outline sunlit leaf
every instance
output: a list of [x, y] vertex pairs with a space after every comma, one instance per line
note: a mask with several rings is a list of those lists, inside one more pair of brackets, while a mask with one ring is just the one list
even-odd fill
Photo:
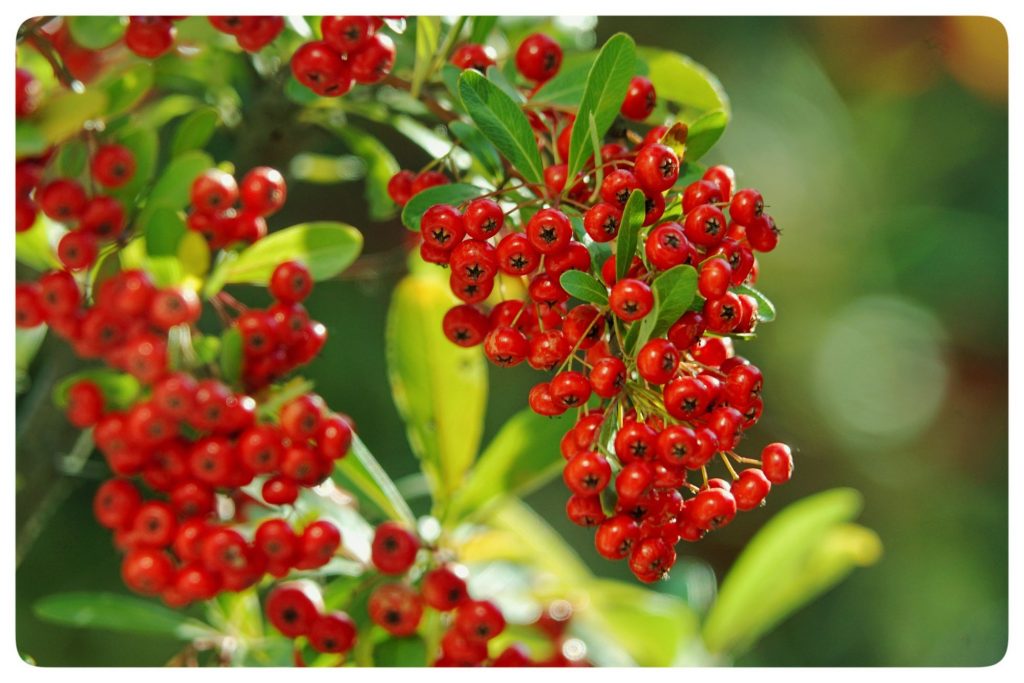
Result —
[[96, 368], [77, 372], [62, 379], [55, 387], [53, 393], [54, 404], [59, 408], [66, 408], [68, 404], [68, 393], [71, 387], [80, 381], [87, 380], [96, 384], [102, 392], [107, 407], [122, 408], [129, 406], [139, 394], [141, 390], [141, 386], [138, 380], [130, 374], [110, 369]]
[[338, 484], [347, 488], [354, 488], [364, 495], [390, 519], [403, 522], [410, 526], [415, 525], [415, 519], [407, 504], [398, 491], [397, 487], [359, 437], [354, 435], [350, 454], [335, 463], [334, 477]]
[[652, 48], [639, 48], [638, 54], [648, 67], [648, 77], [654, 85], [659, 98], [682, 106], [692, 121], [704, 113], [720, 109], [728, 114], [730, 110], [728, 98], [718, 79], [705, 68], [688, 57], [677, 52]]
[[576, 270], [570, 270], [565, 272], [560, 276], [559, 281], [563, 289], [572, 296], [582, 301], [600, 306], [608, 305], [608, 291], [606, 287], [590, 274]]
[[716, 143], [723, 133], [729, 119], [728, 113], [722, 110], [716, 110], [704, 114], [695, 120], [689, 127], [685, 156], [686, 161], [695, 161], [699, 159]]
[[735, 288], [735, 291], [740, 294], [745, 294], [754, 298], [758, 302], [757, 315], [759, 320], [765, 323], [774, 321], [776, 316], [776, 310], [774, 304], [761, 292], [752, 286], [744, 284]]
[[54, 623], [81, 628], [94, 628], [136, 634], [140, 633], [165, 636], [184, 641], [217, 635], [209, 626], [178, 611], [172, 610], [155, 602], [118, 594], [74, 592], [56, 594], [44, 597], [34, 603], [33, 610], [37, 617]]
[[233, 260], [224, 263], [227, 271], [224, 283], [267, 284], [275, 268], [281, 263], [288, 260], [300, 260], [309, 270], [314, 280], [319, 281], [331, 278], [342, 272], [356, 259], [362, 248], [363, 241], [361, 233], [351, 226], [343, 223], [325, 221], [300, 224], [275, 232], [246, 248]]
[[624, 208], [616, 243], [616, 281], [623, 279], [627, 274], [636, 251], [638, 239], [638, 233], [644, 221], [646, 212], [645, 208], [646, 200], [645, 196], [641, 190], [634, 190], [628, 199]]
[[437, 16], [422, 16], [416, 16], [415, 61], [412, 83], [412, 94], [418, 94], [425, 80], [429, 75], [439, 44], [441, 25], [441, 19]]
[[110, 46], [116, 42], [123, 36], [125, 28], [122, 16], [69, 16], [66, 21], [74, 42], [81, 46], [90, 50], [99, 50]]

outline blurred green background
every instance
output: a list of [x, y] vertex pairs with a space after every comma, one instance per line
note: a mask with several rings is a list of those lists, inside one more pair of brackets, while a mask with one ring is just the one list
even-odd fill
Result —
[[[867, 500], [862, 522], [879, 533], [885, 556], [789, 619], [736, 663], [743, 665], [986, 665], [1000, 660], [1006, 648], [1008, 611], [1007, 408], [1008, 133], [1006, 33], [996, 21], [980, 18], [625, 18], [559, 22], [553, 30], [587, 48], [622, 30], [643, 43], [683, 51], [719, 76], [732, 101], [733, 121], [706, 161], [730, 163], [742, 184], [761, 188], [784, 234], [779, 249], [761, 259], [760, 287], [779, 307], [778, 321], [762, 327], [758, 339], [737, 349], [764, 369], [766, 416], [747, 439], [750, 454], [772, 440], [794, 444], [797, 466], [793, 482], [774, 491], [764, 512], [741, 516], [731, 527], [696, 545], [682, 546], [683, 559], [664, 591], [686, 582], [691, 596], [724, 574], [747, 540], [775, 510], [811, 492], [843, 485], [858, 488]], [[19, 649], [43, 664], [143, 665], [166, 661], [178, 648], [173, 642], [62, 628], [36, 620], [30, 606], [41, 595], [68, 590], [123, 590], [109, 538], [87, 512], [101, 473], [87, 467], [80, 478], [58, 478], [54, 469], [75, 440], [71, 429], [47, 410], [33, 410], [48, 401], [49, 385], [72, 365], [65, 352], [49, 341], [32, 369], [32, 389], [18, 398], [18, 527], [40, 530], [33, 543], [19, 548], [16, 618]], [[342, 219], [364, 228], [369, 257], [340, 280], [318, 286], [309, 308], [331, 331], [326, 353], [308, 369], [329, 404], [353, 416], [364, 439], [396, 479], [417, 471], [388, 391], [383, 352], [384, 321], [390, 291], [405, 267], [400, 245], [409, 237], [398, 221], [370, 224], [359, 183], [328, 186], [290, 183], [288, 207], [272, 225], [287, 225], [307, 218]], [[224, 134], [214, 155], [236, 161], [240, 170], [259, 163], [282, 167], [312, 139], [289, 126]], [[591, 548], [592, 534], [564, 520], [564, 487], [557, 481], [528, 498], [601, 574], [626, 578], [626, 567], [602, 561]], [[485, 442], [524, 402], [535, 375], [527, 369], [493, 370]], [[378, 132], [405, 168], [427, 162], [422, 151], [381, 128]], [[342, 152], [336, 141], [313, 138], [317, 152]]]

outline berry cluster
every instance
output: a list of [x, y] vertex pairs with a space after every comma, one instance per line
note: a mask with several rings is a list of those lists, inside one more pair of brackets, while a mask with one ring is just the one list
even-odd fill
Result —
[[[218, 169], [211, 169], [199, 175], [192, 184], [190, 195], [191, 207], [187, 222], [188, 228], [204, 235], [213, 249], [224, 248], [235, 242], [253, 243], [267, 234], [266, 217], [275, 213], [284, 205], [287, 195], [287, 186], [281, 172], [269, 167], [255, 167], [246, 174], [239, 185], [231, 174]], [[235, 206], [240, 202], [240, 209]]]
[[403, 207], [414, 196], [431, 187], [450, 183], [448, 177], [441, 171], [425, 169], [417, 173], [403, 168], [392, 177], [387, 184], [387, 191], [390, 197], [398, 206]]
[[292, 56], [291, 63], [292, 72], [297, 80], [320, 96], [337, 97], [346, 94], [356, 83], [366, 85], [379, 83], [392, 71], [396, 52], [394, 42], [385, 34], [380, 32], [384, 24], [384, 17], [372, 16], [323, 16], [320, 24], [322, 39], [306, 43], [299, 47]]
[[312, 290], [313, 280], [305, 266], [297, 262], [286, 262], [275, 269], [269, 287], [270, 292], [277, 302], [266, 309], [250, 308], [240, 314], [234, 323], [243, 341], [243, 358], [242, 379], [247, 389], [256, 390], [287, 374], [297, 367], [311, 361], [320, 351], [326, 341], [327, 331], [322, 324], [310, 318], [302, 303]]
[[[169, 52], [174, 45], [177, 31], [174, 23], [187, 17], [179, 16], [131, 16], [125, 30], [124, 39], [125, 45], [136, 55], [153, 60]], [[284, 30], [284, 18], [279, 16], [212, 16], [208, 18], [211, 25], [219, 31], [234, 37], [239, 47], [248, 52], [257, 52], [274, 40]]]
[[[506, 626], [505, 616], [492, 601], [472, 599], [468, 592], [464, 567], [439, 560], [434, 552], [427, 553], [417, 535], [397, 522], [385, 522], [376, 527], [371, 546], [371, 568], [378, 576], [370, 578], [376, 585], [366, 601], [365, 615], [370, 621], [397, 638], [417, 633], [427, 608], [440, 613], [445, 629], [435, 661], [435, 666], [475, 666], [489, 663], [493, 666], [527, 666], [533, 663], [521, 644], [512, 645], [491, 658], [487, 644], [503, 632]], [[304, 638], [314, 650], [323, 653], [345, 654], [354, 647], [358, 637], [356, 621], [345, 611], [325, 612], [319, 589], [308, 580], [277, 585], [264, 601], [267, 618], [280, 633], [291, 638]], [[555, 610], [547, 610], [535, 624], [555, 644], [562, 643], [572, 606], [560, 603]], [[546, 665], [578, 663], [567, 659], [558, 652]], [[301, 650], [297, 642], [296, 661], [301, 662]]]
[[[535, 412], [552, 417], [577, 408], [579, 418], [563, 439], [564, 479], [572, 494], [566, 512], [575, 523], [598, 527], [596, 542], [600, 552], [611, 559], [629, 558], [631, 569], [643, 582], [662, 578], [675, 562], [675, 545], [680, 539], [694, 541], [729, 522], [737, 511], [760, 506], [772, 484], [788, 480], [792, 462], [787, 447], [774, 443], [760, 462], [737, 454], [737, 442], [762, 414], [762, 372], [733, 351], [730, 335], [752, 333], [758, 321], [758, 301], [741, 288], [757, 280], [757, 253], [773, 250], [779, 234], [756, 189], [738, 189], [732, 168], [712, 166], [696, 182], [677, 188], [682, 161], [672, 144], [680, 128], [653, 127], [642, 137], [608, 140], [578, 177], [567, 183], [566, 163], [573, 116], [557, 111], [530, 111], [539, 148], [550, 157], [543, 187], [525, 186], [537, 199], [529, 200], [502, 188], [459, 206], [438, 204], [422, 214], [420, 252], [424, 260], [450, 267], [450, 288], [463, 303], [448, 310], [442, 330], [452, 342], [465, 347], [481, 345], [490, 361], [505, 368], [525, 361], [535, 369], [557, 373], [531, 390], [528, 403]], [[680, 266], [697, 270], [698, 302], [657, 336], [638, 334], [656, 306], [652, 283], [661, 273]], [[600, 247], [617, 239], [627, 201], [638, 190], [645, 200], [638, 250], [620, 279], [615, 255], [595, 263]], [[525, 79], [540, 83], [556, 74], [562, 55], [553, 39], [535, 35], [524, 40], [515, 62]], [[620, 108], [624, 118], [642, 120], [652, 113], [657, 100], [652, 84], [644, 77], [635, 77]], [[562, 286], [560, 277], [571, 269], [591, 273], [607, 304], [576, 303]], [[494, 283], [520, 277], [526, 286], [525, 300], [509, 298]], [[709, 478], [706, 468], [720, 458], [732, 481]], [[516, 226], [509, 213], [539, 203], [543, 206]], [[508, 213], [499, 201], [507, 196], [520, 202]], [[761, 466], [736, 472], [733, 463]], [[699, 473], [699, 485], [688, 481], [689, 472]], [[664, 219], [668, 205], [678, 219]]]

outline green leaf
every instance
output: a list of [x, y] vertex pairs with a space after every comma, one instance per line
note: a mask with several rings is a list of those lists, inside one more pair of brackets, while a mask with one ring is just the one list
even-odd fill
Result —
[[407, 203], [402, 212], [402, 222], [409, 230], [420, 231], [420, 220], [427, 209], [436, 204], [445, 204], [458, 205], [480, 196], [488, 190], [476, 186], [462, 183], [455, 183], [431, 187], [413, 196]]
[[637, 345], [641, 345], [650, 339], [663, 336], [667, 331], [686, 311], [690, 305], [697, 290], [698, 275], [695, 269], [688, 265], [678, 265], [658, 275], [652, 284], [655, 303], [652, 312], [642, 320]]
[[730, 108], [728, 98], [718, 79], [700, 64], [677, 52], [652, 48], [641, 48], [638, 52], [641, 59], [648, 65], [648, 76], [655, 88], [659, 99], [674, 103], [693, 113], [690, 121], [706, 112], [722, 109], [728, 115]]
[[421, 87], [430, 73], [439, 44], [441, 25], [441, 19], [437, 16], [416, 16], [415, 63], [412, 82], [411, 91], [414, 96], [418, 95]]
[[459, 91], [463, 102], [472, 118], [480, 130], [522, 175], [527, 182], [543, 184], [543, 166], [531, 127], [519, 106], [503, 91], [474, 70], [465, 70], [459, 78]]
[[146, 253], [150, 256], [176, 256], [179, 243], [186, 232], [185, 222], [176, 210], [164, 207], [158, 206], [151, 210], [148, 210], [141, 215], [138, 222], [138, 226], [145, 236]]
[[[585, 583], [582, 587], [589, 595], [591, 604], [574, 617], [574, 622], [585, 629], [585, 635], [594, 634], [609, 640], [616, 646], [625, 650], [637, 666], [662, 667], [677, 665], [680, 654], [691, 645], [699, 627], [698, 617], [684, 601], [674, 596], [656, 592], [631, 583], [601, 579], [596, 579]], [[597, 646], [596, 651], [605, 649]]]
[[70, 178], [77, 178], [85, 169], [89, 159], [89, 153], [87, 145], [81, 140], [71, 140], [61, 146], [57, 153], [55, 162], [57, 170], [61, 177]]
[[[557, 532], [539, 515], [521, 500], [513, 497], [506, 497], [490, 509], [486, 521], [495, 531], [508, 537], [511, 547], [499, 551], [507, 551], [526, 559], [538, 569], [548, 572], [557, 577], [565, 586], [577, 587], [593, 578], [589, 569], [563, 537]], [[470, 563], [470, 556], [463, 560]]]
[[243, 352], [243, 343], [241, 334], [236, 327], [232, 327], [222, 335], [219, 353], [219, 365], [223, 379], [233, 385], [239, 382], [242, 374]]
[[485, 44], [491, 32], [494, 28], [497, 22], [498, 16], [474, 16], [471, 20], [471, 30], [469, 40], [470, 43]]
[[646, 213], [646, 198], [641, 190], [633, 190], [624, 207], [615, 249], [616, 261], [616, 281], [623, 279], [626, 275], [636, 251], [638, 239], [638, 233], [643, 224]]
[[455, 110], [460, 112], [465, 113], [465, 108], [461, 100], [458, 88], [458, 80], [463, 70], [450, 63], [446, 63], [440, 68], [442, 82], [443, 82], [450, 96], [451, 101]]
[[582, 301], [600, 306], [608, 305], [608, 289], [595, 278], [588, 273], [576, 270], [569, 270], [562, 274], [559, 281], [563, 289], [572, 296]]
[[211, 157], [204, 152], [193, 150], [179, 155], [170, 162], [157, 180], [147, 199], [146, 208], [151, 209], [159, 207], [163, 207], [175, 210], [182, 209], [189, 204], [192, 182], [204, 171], [214, 167], [214, 163]]
[[68, 28], [75, 43], [90, 50], [99, 50], [111, 46], [123, 36], [125, 27], [120, 16], [72, 16], [67, 18]]
[[340, 137], [352, 153], [360, 157], [366, 165], [366, 198], [369, 204], [370, 219], [377, 221], [383, 220], [394, 214], [395, 206], [387, 192], [387, 185], [391, 178], [400, 168], [398, 162], [387, 148], [375, 137], [351, 125], [331, 128]]
[[[495, 65], [487, 68], [486, 75], [487, 80], [495, 85], [515, 103], [519, 106], [526, 101], [525, 97], [519, 89], [514, 84], [507, 73], [507, 69], [503, 70]], [[513, 61], [509, 59], [509, 64]], [[512, 72], [515, 73], [514, 67]]]
[[716, 110], [704, 114], [694, 121], [689, 127], [684, 157], [689, 163], [698, 160], [716, 143], [723, 133], [729, 119], [728, 113], [723, 110]]
[[179, 123], [171, 142], [171, 154], [176, 157], [186, 152], [205, 147], [214, 133], [220, 122], [220, 116], [217, 110], [211, 107], [203, 107], [191, 113]]
[[441, 273], [428, 272], [406, 276], [394, 290], [388, 313], [386, 332], [386, 350], [389, 378], [396, 407], [406, 424], [409, 441], [430, 484], [435, 505], [442, 510], [453, 493], [463, 485], [463, 478], [476, 456], [482, 432], [487, 395], [487, 368], [480, 348], [463, 348], [451, 343], [442, 333], [442, 320], [447, 310], [458, 303]]
[[745, 284], [734, 288], [738, 294], [744, 294], [753, 297], [758, 303], [757, 316], [760, 322], [766, 323], [774, 321], [776, 316], [776, 310], [774, 305], [763, 293], [751, 286]]
[[124, 113], [135, 107], [146, 95], [153, 86], [154, 82], [154, 69], [152, 64], [148, 62], [137, 62], [124, 69], [113, 73], [103, 79], [99, 86], [106, 94], [107, 98], [105, 116], [109, 119]]
[[63, 142], [80, 131], [85, 122], [102, 115], [107, 105], [107, 96], [101, 89], [91, 88], [84, 92], [62, 91], [45, 101], [35, 115], [34, 124], [43, 138], [50, 145], [55, 145]]
[[68, 396], [70, 388], [79, 381], [88, 380], [96, 384], [102, 392], [107, 408], [123, 408], [129, 406], [141, 392], [141, 386], [138, 380], [130, 374], [108, 369], [91, 369], [77, 372], [62, 379], [55, 387], [53, 393], [53, 399], [56, 406], [62, 409], [66, 408], [69, 400]]
[[869, 566], [877, 561], [882, 551], [881, 542], [873, 531], [849, 522], [858, 515], [862, 507], [862, 496], [853, 489], [841, 488], [818, 493], [792, 504], [773, 517], [752, 539], [736, 561], [722, 583], [718, 597], [706, 619], [703, 630], [704, 643], [710, 652], [737, 655], [793, 612], [842, 580], [857, 566]]
[[337, 483], [345, 488], [354, 489], [362, 493], [382, 511], [390, 519], [403, 522], [411, 527], [415, 525], [415, 517], [393, 482], [376, 459], [357, 435], [353, 435], [352, 446], [348, 455], [337, 461], [333, 475]]
[[241, 251], [235, 259], [226, 263], [227, 271], [224, 283], [245, 283], [266, 286], [275, 268], [281, 263], [288, 260], [298, 260], [305, 264], [314, 280], [320, 281], [332, 278], [342, 272], [356, 260], [362, 248], [363, 240], [360, 232], [348, 224], [324, 221], [299, 224], [273, 233]]
[[495, 148], [483, 135], [478, 129], [462, 121], [455, 120], [449, 124], [449, 130], [481, 165], [488, 176], [493, 179], [499, 178], [503, 170], [500, 156]]
[[48, 329], [46, 323], [32, 328], [15, 328], [15, 365], [16, 393], [20, 395], [27, 389], [30, 383], [28, 375], [31, 364], [45, 339]]
[[376, 645], [373, 650], [373, 661], [375, 666], [386, 667], [422, 667], [428, 661], [426, 643], [421, 637], [416, 636], [397, 638], [389, 638]]
[[94, 628], [135, 634], [139, 633], [169, 637], [184, 641], [217, 635], [209, 626], [182, 613], [152, 602], [129, 596], [105, 593], [70, 592], [46, 596], [34, 603], [33, 610], [37, 617], [47, 621], [78, 628]]
[[48, 143], [43, 133], [36, 125], [31, 122], [22, 120], [16, 120], [16, 157], [19, 158], [38, 155], [47, 150]]
[[589, 71], [570, 139], [567, 178], [573, 178], [582, 169], [591, 151], [590, 117], [593, 116], [598, 137], [603, 139], [619, 112], [632, 78], [636, 70], [636, 53], [634, 41], [627, 34], [620, 33], [614, 35], [604, 44]]
[[456, 492], [449, 510], [449, 519], [459, 520], [467, 515], [476, 514], [501, 497], [510, 495], [521, 496], [542, 485], [558, 474], [565, 464], [558, 444], [572, 421], [567, 417], [549, 418], [538, 415], [528, 408], [517, 413], [508, 420], [484, 451], [463, 485]]
[[564, 66], [557, 75], [542, 85], [529, 99], [530, 104], [546, 104], [568, 106], [576, 106], [580, 104], [587, 82], [587, 78], [593, 66], [596, 56], [595, 52], [590, 58], [568, 67]]

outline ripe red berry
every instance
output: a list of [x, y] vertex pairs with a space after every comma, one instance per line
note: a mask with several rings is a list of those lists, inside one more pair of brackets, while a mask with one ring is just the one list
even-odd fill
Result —
[[462, 240], [465, 234], [465, 228], [463, 218], [454, 207], [444, 204], [439, 204], [430, 207], [423, 214], [420, 224], [420, 230], [425, 243], [445, 250], [450, 251]]
[[488, 239], [500, 231], [504, 224], [504, 213], [499, 204], [488, 198], [477, 198], [470, 202], [464, 210], [463, 218], [466, 233], [472, 238], [479, 240], [484, 240]]
[[416, 176], [411, 186], [410, 197], [414, 196], [431, 187], [447, 184], [451, 181], [440, 171], [423, 171]]
[[349, 56], [352, 76], [357, 83], [364, 84], [375, 84], [381, 82], [392, 70], [396, 54], [396, 49], [393, 41], [387, 35], [376, 33], [369, 37], [364, 45], [356, 52]]
[[93, 234], [80, 230], [76, 230], [67, 233], [60, 239], [57, 249], [57, 255], [63, 265], [69, 270], [74, 271], [86, 269], [95, 263], [98, 253], [97, 241]]
[[448, 339], [459, 346], [470, 347], [481, 344], [489, 329], [488, 317], [471, 305], [463, 304], [449, 309], [442, 320], [442, 327], [445, 334]]
[[589, 527], [598, 525], [606, 519], [599, 496], [583, 496], [575, 494], [568, 499], [566, 506], [566, 513], [570, 521], [581, 526]]
[[36, 109], [39, 103], [41, 92], [40, 84], [31, 73], [28, 69], [16, 68], [16, 117], [20, 118], [32, 114]]
[[100, 486], [93, 499], [93, 512], [98, 522], [103, 526], [110, 529], [126, 528], [131, 524], [141, 504], [141, 495], [132, 483], [124, 479], [110, 479]]
[[296, 261], [285, 261], [277, 266], [272, 273], [269, 284], [269, 290], [271, 294], [277, 301], [287, 304], [302, 302], [313, 289], [313, 279], [308, 269], [303, 263]]
[[126, 46], [137, 55], [151, 59], [155, 59], [170, 50], [174, 42], [176, 30], [171, 21], [165, 17], [157, 16], [132, 16], [124, 34], [124, 41]]
[[621, 106], [621, 113], [623, 117], [637, 121], [644, 121], [653, 111], [656, 104], [656, 95], [654, 86], [649, 79], [643, 76], [635, 76], [631, 81], [624, 100]]
[[602, 398], [613, 398], [625, 386], [626, 378], [626, 367], [622, 360], [616, 357], [606, 357], [595, 363], [589, 375], [590, 383], [595, 393]]
[[132, 522], [132, 534], [137, 545], [155, 548], [163, 548], [169, 546], [175, 537], [176, 529], [176, 522], [175, 513], [171, 505], [162, 501], [147, 501], [140, 506]]
[[418, 538], [410, 531], [400, 524], [393, 522], [385, 522], [377, 526], [371, 548], [371, 558], [375, 567], [384, 574], [396, 575], [405, 573], [414, 563], [420, 546]]
[[726, 236], [726, 220], [721, 210], [711, 205], [700, 205], [688, 214], [684, 222], [684, 231], [686, 236], [692, 243], [705, 247], [713, 248], [719, 245]]
[[764, 206], [763, 196], [755, 189], [744, 189], [739, 191], [730, 199], [729, 212], [731, 219], [741, 226], [749, 226], [759, 217], [763, 214]]
[[549, 208], [538, 212], [527, 222], [526, 234], [531, 245], [542, 254], [552, 254], [564, 250], [568, 245], [573, 235], [571, 224], [567, 216], [557, 209]]
[[566, 410], [566, 406], [553, 398], [549, 382], [541, 382], [531, 388], [528, 397], [528, 403], [531, 409], [539, 415], [548, 416], [555, 416], [563, 414]]
[[607, 559], [621, 559], [627, 557], [635, 544], [640, 540], [640, 530], [635, 520], [625, 514], [618, 514], [609, 518], [600, 524], [595, 535], [595, 545], [598, 552]]
[[149, 319], [156, 327], [165, 330], [180, 324], [190, 324], [197, 321], [201, 312], [201, 304], [194, 290], [183, 288], [179, 289], [171, 288], [157, 292], [152, 299], [149, 311]]
[[726, 260], [714, 258], [704, 262], [700, 269], [698, 283], [698, 289], [701, 295], [708, 299], [717, 299], [723, 297], [727, 292], [732, 280], [732, 268]]
[[319, 616], [312, 624], [308, 635], [311, 646], [319, 652], [328, 653], [345, 653], [353, 648], [357, 639], [357, 628], [354, 621], [344, 612], [334, 612], [329, 614]]
[[506, 623], [501, 611], [492, 602], [485, 600], [470, 600], [459, 606], [455, 613], [453, 628], [468, 641], [478, 643], [485, 643], [499, 635], [504, 630]]
[[655, 536], [642, 539], [632, 550], [629, 559], [630, 569], [638, 579], [646, 583], [650, 583], [664, 578], [676, 561], [676, 553], [673, 547], [663, 538]]
[[416, 176], [412, 171], [406, 170], [400, 170], [390, 179], [387, 185], [387, 191], [389, 196], [398, 206], [403, 207], [412, 196], [412, 187]]
[[667, 270], [675, 266], [694, 262], [695, 251], [687, 239], [681, 226], [673, 220], [659, 225], [651, 230], [645, 242], [645, 253], [651, 266], [658, 270]]
[[724, 165], [716, 165], [707, 169], [703, 176], [703, 179], [711, 182], [718, 186], [720, 194], [720, 201], [730, 201], [736, 182], [735, 173], [731, 167]]
[[637, 460], [651, 460], [655, 457], [656, 451], [657, 432], [646, 423], [634, 421], [628, 421], [617, 432], [614, 441], [614, 449], [621, 462], [628, 463]]
[[121, 569], [122, 578], [127, 586], [132, 590], [143, 595], [154, 595], [159, 593], [172, 582], [174, 574], [174, 569], [170, 558], [161, 550], [155, 549], [142, 548], [132, 550], [126, 554], [122, 562]]
[[496, 56], [493, 48], [483, 45], [470, 43], [459, 47], [453, 54], [451, 58], [451, 63], [462, 69], [472, 68], [483, 73], [487, 68], [496, 64]]
[[190, 192], [191, 203], [199, 211], [206, 211], [214, 213], [224, 211], [232, 207], [237, 201], [239, 194], [237, 183], [232, 175], [218, 169], [211, 169], [199, 175], [193, 182]]
[[639, 320], [650, 312], [654, 304], [654, 298], [650, 286], [641, 280], [630, 278], [626, 278], [613, 285], [609, 298], [609, 303], [612, 311], [621, 319], [628, 322]]
[[601, 202], [588, 209], [584, 216], [584, 228], [589, 236], [596, 242], [609, 242], [617, 236], [622, 217], [621, 209], [614, 204]]
[[378, 586], [370, 596], [367, 605], [367, 611], [371, 620], [393, 635], [400, 636], [408, 636], [415, 632], [421, 620], [423, 612], [423, 600], [412, 588], [403, 584], [391, 583]]
[[791, 450], [785, 443], [771, 443], [764, 447], [761, 454], [762, 469], [768, 480], [774, 484], [781, 484], [786, 482], [790, 479], [793, 469], [793, 460]]
[[583, 496], [595, 496], [606, 488], [611, 479], [612, 473], [610, 464], [603, 456], [596, 452], [584, 451], [576, 455], [566, 463], [563, 473], [563, 480], [571, 492]]
[[649, 194], [660, 193], [670, 188], [675, 182], [679, 174], [679, 158], [672, 149], [659, 143], [646, 146], [637, 153], [633, 172], [642, 189]]
[[352, 80], [350, 65], [324, 41], [314, 41], [302, 44], [294, 53], [291, 60], [292, 73], [298, 81], [318, 94], [329, 96], [342, 95], [351, 88]]
[[652, 384], [661, 385], [669, 381], [674, 375], [679, 364], [680, 358], [679, 352], [670, 341], [660, 338], [655, 338], [646, 343], [637, 354], [636, 361], [638, 374], [644, 379]]
[[745, 511], [754, 509], [762, 503], [770, 491], [771, 483], [761, 469], [751, 468], [742, 471], [732, 484], [730, 489], [736, 501], [737, 509]]
[[266, 612], [268, 619], [275, 628], [287, 637], [294, 638], [309, 634], [315, 621], [319, 618], [319, 611], [318, 606], [310, 596], [312, 589], [298, 584], [283, 584], [274, 588], [268, 596], [265, 605]]
[[294, 503], [298, 496], [299, 490], [297, 484], [289, 478], [280, 475], [268, 478], [264, 483], [261, 490], [261, 494], [265, 502], [271, 505], [286, 505]]
[[424, 577], [422, 587], [423, 599], [428, 606], [440, 611], [451, 611], [468, 599], [468, 595], [465, 581], [449, 567], [442, 566], [428, 572]]
[[310, 569], [323, 566], [332, 558], [342, 543], [341, 533], [335, 525], [325, 520], [318, 520], [306, 526], [299, 540], [299, 551], [298, 560], [295, 564], [296, 568], [303, 569]]
[[281, 173], [270, 167], [261, 166], [251, 169], [242, 179], [239, 190], [242, 206], [248, 211], [258, 216], [265, 217], [277, 212], [285, 203], [287, 195], [287, 189], [285, 181]]
[[590, 382], [583, 373], [576, 371], [564, 371], [557, 374], [550, 382], [550, 390], [553, 399], [567, 408], [585, 405], [591, 394]]
[[600, 193], [603, 200], [608, 203], [619, 207], [620, 209], [624, 207], [632, 191], [640, 189], [640, 185], [633, 173], [628, 170], [621, 169], [610, 172], [604, 179], [601, 186]]
[[39, 206], [46, 215], [54, 220], [66, 223], [73, 221], [80, 217], [86, 206], [87, 198], [85, 191], [80, 184], [73, 180], [61, 178], [53, 181], [42, 187], [39, 191], [38, 198]]
[[547, 81], [558, 72], [562, 61], [562, 50], [559, 44], [549, 36], [539, 33], [535, 33], [524, 39], [517, 49], [515, 60], [518, 71], [527, 79], [539, 82]]
[[88, 380], [80, 380], [72, 385], [68, 390], [68, 400], [67, 415], [72, 424], [81, 429], [94, 425], [102, 416], [104, 408], [104, 396], [98, 385]]
[[716, 529], [726, 525], [734, 518], [737, 510], [736, 500], [729, 491], [723, 488], [708, 488], [699, 492], [688, 504], [689, 517], [697, 524], [706, 529]]
[[524, 334], [518, 330], [508, 326], [502, 326], [492, 329], [485, 338], [484, 343], [485, 354], [494, 363], [502, 367], [510, 367], [518, 364], [525, 358], [529, 351], [528, 343]]
[[512, 233], [504, 237], [499, 243], [497, 249], [498, 266], [501, 271], [508, 274], [517, 276], [529, 274], [536, 270], [540, 262], [540, 253], [523, 233]]
[[93, 177], [99, 184], [109, 188], [117, 188], [131, 180], [135, 173], [136, 165], [134, 156], [128, 148], [117, 144], [105, 144], [100, 147], [93, 156], [90, 167]]
[[779, 240], [780, 230], [776, 225], [772, 217], [766, 214], [762, 215], [754, 219], [746, 229], [746, 238], [752, 249], [761, 252], [769, 252], [775, 249]]
[[323, 16], [320, 21], [321, 33], [325, 42], [333, 49], [342, 55], [357, 51], [364, 47], [374, 30], [370, 17], [364, 16]]

